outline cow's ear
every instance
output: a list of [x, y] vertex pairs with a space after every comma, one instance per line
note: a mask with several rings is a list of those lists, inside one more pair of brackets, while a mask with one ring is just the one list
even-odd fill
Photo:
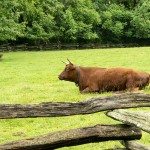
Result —
[[75, 65], [71, 64], [70, 70], [75, 70], [76, 66], [75, 68]]

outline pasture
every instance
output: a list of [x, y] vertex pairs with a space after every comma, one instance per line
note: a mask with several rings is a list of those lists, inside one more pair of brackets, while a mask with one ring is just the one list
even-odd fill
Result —
[[[83, 100], [90, 97], [103, 96], [107, 96], [114, 94], [112, 92], [100, 94], [80, 94], [78, 89], [73, 83], [65, 81], [59, 81], [58, 76], [65, 66], [61, 61], [66, 61], [68, 57], [74, 64], [81, 66], [111, 67], [122, 67], [133, 68], [137, 70], [148, 72], [150, 73], [150, 47], [144, 47], [140, 48], [123, 48], [103, 49], [81, 50], [48, 51], [28, 52], [29, 51], [17, 52], [5, 52], [1, 61], [0, 59], [0, 104], [14, 104], [18, 103], [25, 104], [30, 103], [53, 102], [73, 102]], [[97, 124], [109, 124], [120, 123], [107, 117], [102, 113], [97, 113], [88, 115], [72, 116], [66, 117], [38, 118], [30, 119], [32, 118], [22, 119], [6, 119], [0, 120], [0, 143], [9, 142], [13, 140], [21, 139], [43, 134], [50, 132], [81, 127], [87, 126], [91, 126]], [[119, 142], [103, 142], [101, 143], [95, 143], [78, 146], [74, 147], [62, 148], [60, 149], [69, 150], [78, 150], [82, 149], [87, 150], [101, 150], [114, 147], [115, 144], [120, 145]], [[143, 132], [143, 136], [141, 142], [145, 144], [150, 144], [150, 137], [147, 133]], [[150, 111], [150, 108], [139, 108], [133, 110], [141, 110]], [[143, 91], [150, 94], [150, 88], [146, 87]]]

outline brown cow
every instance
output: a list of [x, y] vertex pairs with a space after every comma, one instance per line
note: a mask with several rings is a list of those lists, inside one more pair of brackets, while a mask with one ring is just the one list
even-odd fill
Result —
[[120, 91], [127, 90], [131, 92], [137, 89], [141, 90], [141, 89], [149, 84], [150, 80], [150, 75], [149, 73], [136, 71], [132, 69], [122, 68], [105, 68], [89, 67], [85, 67], [77, 66], [72, 63], [68, 60], [69, 62], [66, 66], [64, 70], [59, 76], [58, 78], [61, 80], [64, 80], [73, 82], [78, 86], [81, 93], [101, 92], [108, 91]]

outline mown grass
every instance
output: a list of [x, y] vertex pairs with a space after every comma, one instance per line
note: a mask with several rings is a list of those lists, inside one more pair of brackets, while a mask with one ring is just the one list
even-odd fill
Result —
[[[29, 103], [52, 102], [71, 102], [80, 101], [90, 97], [101, 96], [106, 96], [114, 93], [92, 94], [80, 94], [77, 87], [72, 83], [58, 80], [58, 76], [64, 68], [64, 64], [60, 60], [66, 61], [67, 57], [74, 63], [78, 65], [85, 66], [113, 67], [123, 67], [132, 68], [143, 71], [150, 72], [150, 47], [144, 47], [142, 48], [122, 48], [91, 50], [74, 50], [52, 51], [28, 52], [12, 52], [4, 53], [4, 57], [0, 62], [0, 104], [13, 104], [18, 103], [25, 104]], [[75, 128], [94, 125], [99, 124], [109, 124], [120, 123], [107, 117], [102, 112], [88, 115], [81, 115], [65, 117], [40, 118], [12, 119], [7, 119], [0, 120], [0, 143], [5, 143], [14, 140], [26, 138], [43, 134], [50, 132]], [[101, 143], [95, 143], [60, 149], [67, 150], [78, 150], [82, 149], [87, 150], [102, 150], [108, 148], [114, 147], [115, 144], [120, 145], [119, 142], [103, 142]], [[150, 137], [147, 133], [143, 132], [143, 136], [141, 142], [146, 144], [150, 144]], [[150, 111], [150, 108], [139, 108], [136, 110], [141, 110]], [[150, 89], [147, 87], [143, 92], [150, 93]], [[16, 132], [23, 132], [24, 134], [16, 136]]]

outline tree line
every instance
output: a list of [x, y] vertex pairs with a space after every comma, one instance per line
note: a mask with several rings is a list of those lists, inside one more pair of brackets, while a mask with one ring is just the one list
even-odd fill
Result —
[[55, 42], [68, 43], [76, 43], [74, 42], [83, 43], [95, 42], [104, 43], [126, 43], [139, 42], [139, 41], [148, 43], [150, 40], [150, 0], [0, 0], [0, 44], [9, 43], [16, 43], [14, 44], [24, 43], [35, 44]]

